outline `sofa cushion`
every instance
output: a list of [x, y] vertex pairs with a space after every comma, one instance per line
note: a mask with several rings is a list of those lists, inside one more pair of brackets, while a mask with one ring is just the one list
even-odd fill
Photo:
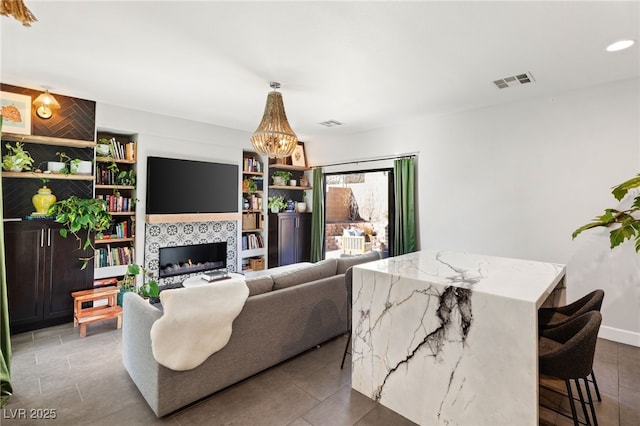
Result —
[[337, 263], [336, 259], [326, 259], [312, 265], [272, 275], [273, 283], [273, 290], [282, 289], [304, 283], [313, 281], [332, 276], [336, 274]]
[[265, 275], [266, 276], [261, 276], [249, 278], [245, 281], [247, 286], [249, 289], [249, 297], [260, 294], [266, 293], [272, 291], [273, 285], [273, 281], [271, 276]]
[[365, 254], [354, 256], [345, 257], [341, 257], [337, 259], [337, 269], [336, 274], [342, 274], [346, 273], [347, 269], [352, 266], [363, 263], [374, 261], [380, 259], [380, 255], [378, 251], [372, 251]]

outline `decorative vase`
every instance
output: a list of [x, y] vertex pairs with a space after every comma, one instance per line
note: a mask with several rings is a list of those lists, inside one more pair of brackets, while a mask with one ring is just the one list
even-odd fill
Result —
[[296, 180], [290, 180], [289, 183], [290, 186], [296, 186], [296, 182], [297, 184]]
[[305, 187], [309, 186], [308, 185], [308, 179], [304, 176], [300, 178], [300, 186]]
[[304, 202], [298, 202], [296, 208], [297, 206], [297, 211], [302, 213], [306, 211], [306, 203]]
[[56, 197], [48, 187], [44, 186], [39, 189], [38, 190], [37, 194], [33, 195], [32, 202], [36, 210], [35, 215], [40, 215], [45, 216], [47, 213], [51, 205], [53, 205], [56, 201]]

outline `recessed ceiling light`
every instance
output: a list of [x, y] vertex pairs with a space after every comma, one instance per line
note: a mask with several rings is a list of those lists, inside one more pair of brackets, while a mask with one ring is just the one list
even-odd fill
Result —
[[320, 124], [324, 126], [329, 127], [339, 126], [344, 124], [336, 120], [328, 120], [320, 123]]
[[634, 40], [622, 40], [615, 42], [606, 47], [606, 51], [610, 52], [614, 52], [626, 49], [632, 46], [635, 42]]

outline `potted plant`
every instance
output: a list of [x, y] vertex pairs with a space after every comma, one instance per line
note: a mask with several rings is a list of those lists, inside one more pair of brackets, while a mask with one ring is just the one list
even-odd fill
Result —
[[246, 193], [250, 195], [256, 192], [257, 190], [257, 183], [254, 179], [250, 178], [247, 178], [243, 179], [243, 193]]
[[120, 291], [117, 297], [118, 305], [122, 306], [122, 300], [125, 292], [136, 291], [136, 277], [141, 273], [149, 278], [137, 291], [139, 295], [145, 298], [155, 297], [159, 297], [159, 287], [157, 282], [153, 276], [144, 268], [136, 264], [128, 264], [127, 271], [123, 277], [123, 279], [118, 282], [118, 287]]
[[282, 170], [278, 170], [273, 172], [271, 176], [273, 180], [273, 184], [277, 186], [285, 186], [286, 184], [289, 180], [291, 176], [291, 172]]
[[96, 145], [96, 154], [101, 157], [109, 157], [110, 155], [111, 149], [111, 144], [109, 140], [105, 138], [100, 138], [97, 144]]
[[284, 196], [272, 196], [268, 197], [268, 206], [272, 213], [278, 213], [278, 212], [286, 207], [286, 204], [284, 200]]
[[303, 197], [303, 201], [296, 204], [296, 209], [297, 211], [302, 213], [306, 211], [307, 207], [306, 200], [306, 191], [303, 191], [302, 193]]
[[134, 169], [126, 170], [120, 170], [117, 164], [113, 162], [106, 168], [113, 173], [114, 179], [114, 184], [118, 185], [127, 186], [135, 186], [136, 182], [136, 174]]
[[56, 152], [56, 156], [59, 158], [59, 162], [48, 162], [48, 171], [57, 172], [65, 174], [91, 174], [92, 162], [78, 159], [77, 158], [73, 159], [67, 155], [63, 150], [59, 152]]
[[[609, 228], [614, 227], [610, 232], [610, 244], [611, 250], [621, 244], [627, 239], [635, 239], [635, 248], [636, 252], [640, 253], [640, 217], [637, 217], [640, 212], [640, 195], [637, 195], [634, 199], [630, 208], [625, 210], [611, 209], [606, 209], [603, 215], [597, 217], [590, 223], [582, 226], [573, 232], [572, 236], [574, 239], [583, 231], [596, 227], [605, 227]], [[631, 189], [640, 188], [640, 173], [637, 176], [628, 180], [613, 188], [612, 193], [617, 200], [621, 201]]]
[[3, 166], [4, 170], [18, 172], [25, 170], [30, 170], [34, 162], [34, 160], [29, 153], [30, 152], [24, 150], [23, 146], [20, 142], [16, 142], [15, 148], [8, 143], [5, 145], [7, 149], [7, 154], [3, 158]]
[[[106, 230], [111, 226], [112, 216], [108, 211], [105, 200], [92, 198], [86, 199], [75, 196], [70, 196], [69, 198], [58, 201], [49, 208], [47, 215], [56, 217], [55, 221], [64, 225], [59, 232], [62, 237], [66, 238], [70, 231], [79, 242], [79, 248], [85, 250], [90, 247], [94, 248], [92, 243], [94, 231], [96, 239], [102, 238], [102, 232]], [[80, 258], [84, 261], [81, 270], [86, 268], [89, 260], [93, 259], [93, 255], [87, 258]], [[83, 230], [85, 235], [80, 235]]]

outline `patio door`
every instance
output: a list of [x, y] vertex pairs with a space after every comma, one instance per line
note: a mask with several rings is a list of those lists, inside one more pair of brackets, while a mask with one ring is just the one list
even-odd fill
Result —
[[384, 257], [388, 256], [394, 240], [393, 231], [393, 169], [377, 169], [364, 171], [333, 173], [325, 174], [325, 231], [324, 258], [339, 257], [345, 255], [354, 255], [374, 250], [381, 251]]

